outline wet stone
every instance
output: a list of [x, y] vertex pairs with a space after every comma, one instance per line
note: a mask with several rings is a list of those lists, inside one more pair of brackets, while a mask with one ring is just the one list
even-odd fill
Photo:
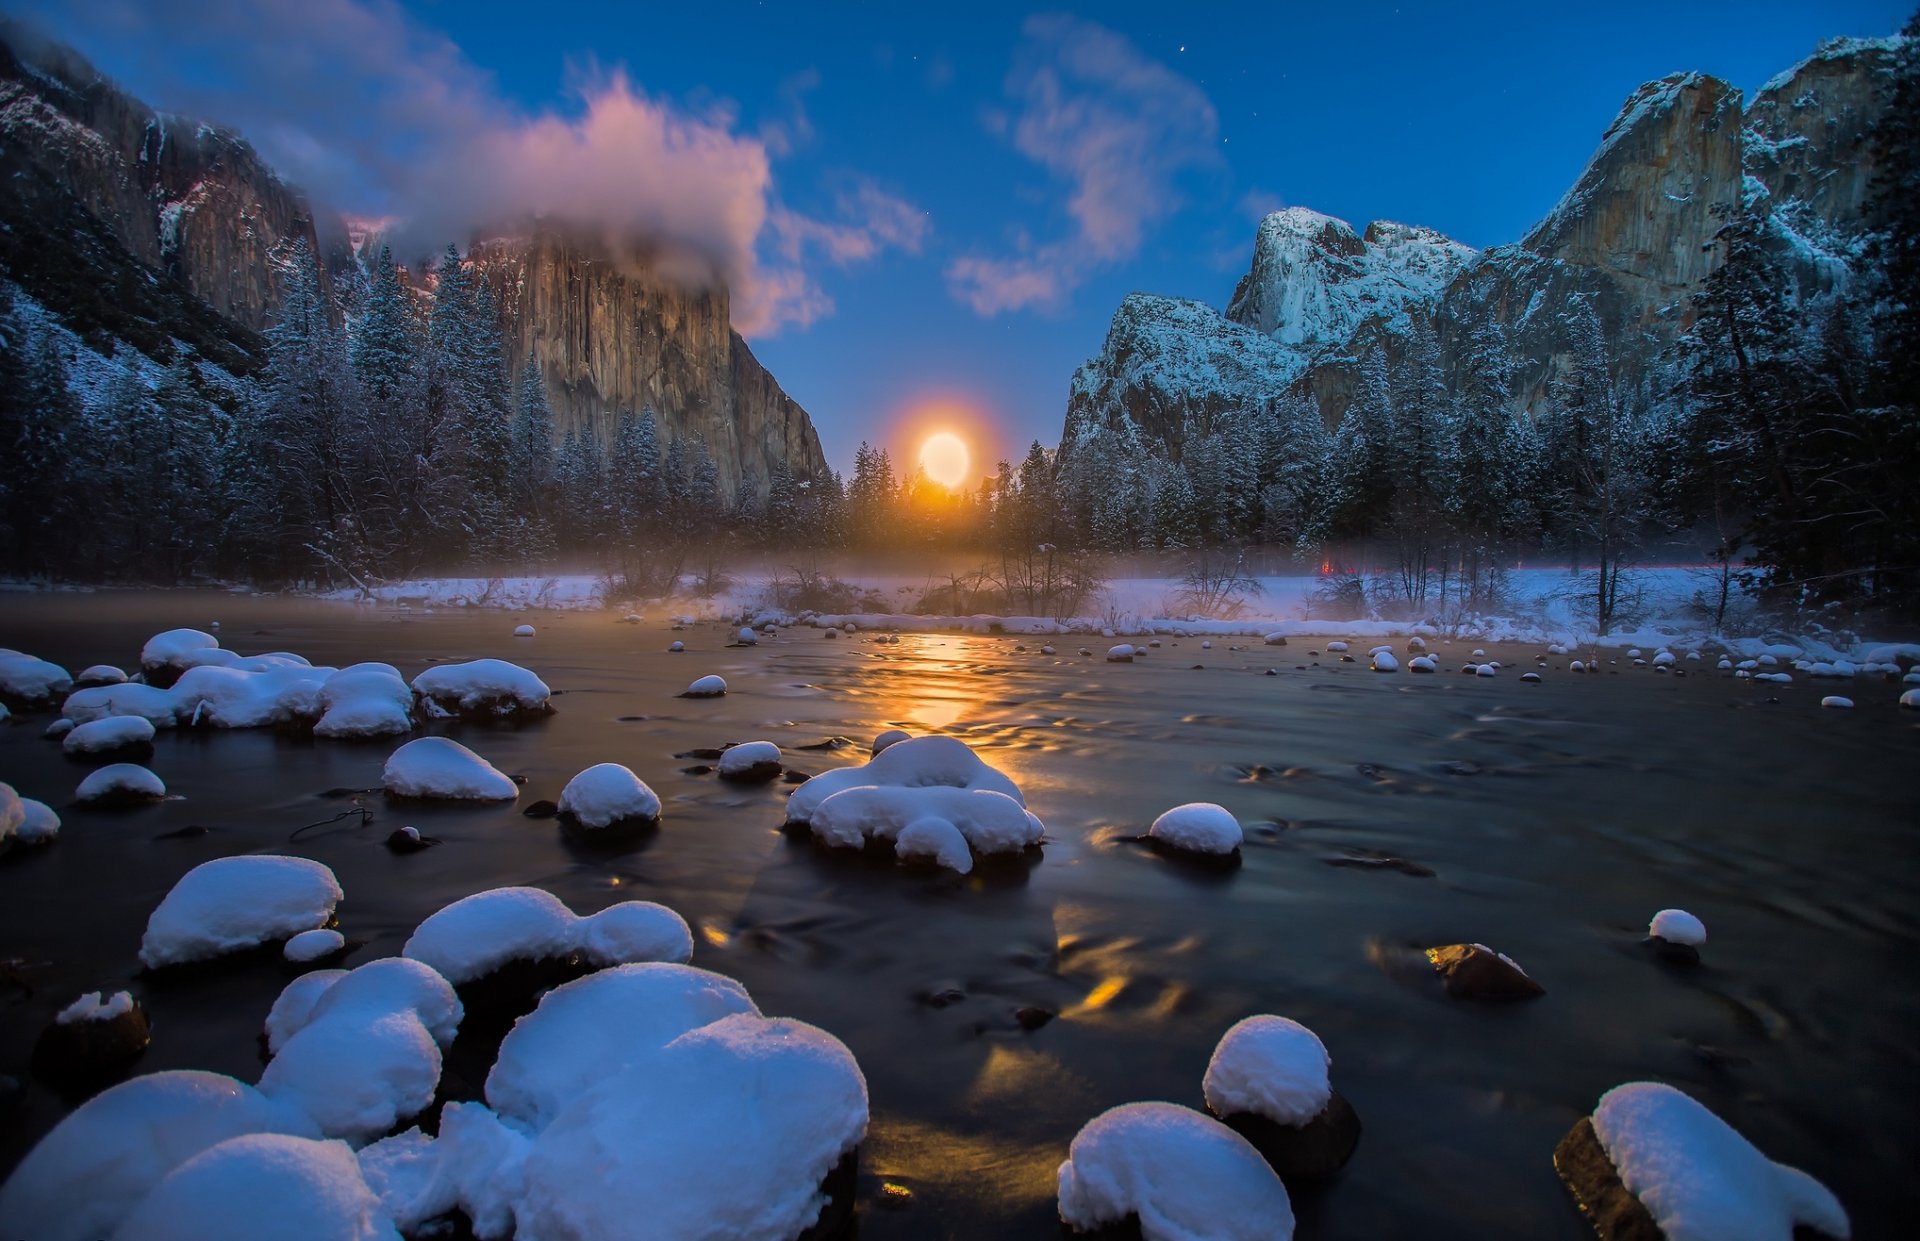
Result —
[[1659, 936], [1649, 936], [1644, 942], [1644, 946], [1650, 956], [1656, 960], [1666, 964], [1687, 967], [1700, 965], [1701, 958], [1698, 948], [1692, 945], [1670, 941]]
[[1032, 1006], [1026, 1006], [1015, 1010], [1013, 1017], [1022, 1029], [1030, 1032], [1038, 1030], [1053, 1020], [1056, 1015], [1045, 1009]]
[[1322, 1180], [1340, 1171], [1352, 1157], [1361, 1136], [1362, 1125], [1355, 1109], [1337, 1090], [1320, 1113], [1302, 1125], [1284, 1126], [1265, 1116], [1241, 1112], [1217, 1117], [1220, 1121], [1246, 1138], [1284, 1180], [1291, 1182]]
[[540, 819], [555, 817], [559, 812], [559, 808], [556, 802], [546, 799], [542, 799], [529, 804], [522, 812], [525, 817]]
[[1449, 996], [1465, 999], [1510, 1000], [1536, 997], [1546, 993], [1541, 985], [1526, 974], [1510, 959], [1480, 944], [1454, 944], [1426, 949], [1425, 955], [1443, 981]]
[[385, 842], [386, 847], [394, 853], [409, 854], [418, 852], [441, 843], [438, 839], [423, 835], [415, 828], [406, 825], [390, 833]]
[[1664, 1241], [1664, 1236], [1648, 1209], [1625, 1186], [1599, 1140], [1590, 1118], [1582, 1118], [1561, 1140], [1552, 1156], [1555, 1168], [1583, 1216], [1603, 1241]]
[[62, 1090], [91, 1090], [124, 1076], [151, 1043], [151, 1031], [145, 1008], [136, 1000], [128, 1011], [104, 1020], [53, 1021], [43, 1030], [34, 1047], [31, 1066], [36, 1076]]

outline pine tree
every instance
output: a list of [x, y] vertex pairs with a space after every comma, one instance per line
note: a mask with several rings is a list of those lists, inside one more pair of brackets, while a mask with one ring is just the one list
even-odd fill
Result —
[[7, 463], [0, 471], [0, 527], [10, 568], [29, 574], [52, 574], [62, 570], [57, 542], [77, 514], [75, 478], [69, 456], [82, 411], [69, 389], [65, 363], [51, 334], [32, 333], [13, 313], [11, 285], [0, 280], [0, 449]]
[[1152, 512], [1154, 542], [1160, 548], [1172, 550], [1197, 546], [1201, 538], [1201, 523], [1193, 488], [1183, 463], [1175, 462], [1165, 468], [1153, 493]]
[[357, 375], [372, 397], [382, 399], [402, 393], [413, 370], [416, 350], [414, 313], [388, 248], [382, 245], [365, 309], [352, 326], [351, 358]]
[[525, 561], [540, 562], [552, 557], [555, 545], [555, 455], [552, 418], [540, 365], [530, 350], [523, 368], [517, 404], [509, 436], [509, 478], [512, 498], [511, 515], [518, 534], [515, 551]]

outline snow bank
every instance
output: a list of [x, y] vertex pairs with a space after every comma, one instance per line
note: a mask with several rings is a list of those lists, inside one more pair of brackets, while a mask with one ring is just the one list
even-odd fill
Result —
[[1594, 1131], [1626, 1188], [1644, 1204], [1668, 1241], [1790, 1241], [1796, 1224], [1805, 1224], [1837, 1239], [1850, 1236], [1849, 1222], [1843, 1208], [1829, 1190], [1804, 1172], [1771, 1161], [1734, 1129], [1681, 1091], [1659, 1082], [1633, 1082], [1612, 1089], [1602, 1097], [1592, 1116]]
[[150, 721], [138, 716], [114, 716], [76, 725], [62, 740], [63, 753], [76, 758], [150, 746], [157, 732]]
[[655, 1054], [680, 1035], [735, 1013], [759, 1014], [742, 985], [721, 975], [679, 964], [647, 963], [616, 966], [565, 984], [546, 993], [535, 1010], [519, 1019], [501, 1044], [498, 1057], [485, 1085], [487, 1103], [499, 1114], [533, 1134], [543, 1129], [569, 1104], [603, 1080]]
[[130, 763], [115, 763], [97, 769], [82, 780], [76, 790], [76, 799], [81, 805], [100, 806], [126, 805], [164, 799], [167, 795], [165, 785], [157, 775], [145, 767]]
[[331, 981], [316, 997], [303, 1022], [282, 1021], [283, 1041], [260, 1079], [260, 1091], [308, 1114], [324, 1135], [364, 1144], [429, 1106], [439, 1083], [443, 1049], [450, 1045], [464, 1012], [450, 984], [431, 968], [403, 957], [372, 961]]
[[1221, 856], [1233, 854], [1243, 842], [1243, 832], [1236, 818], [1223, 807], [1212, 803], [1187, 803], [1163, 812], [1151, 825], [1148, 835], [1151, 840], [1182, 851]]
[[375, 603], [406, 608], [413, 606], [483, 608], [523, 611], [535, 608], [553, 610], [592, 610], [607, 606], [604, 578], [592, 575], [557, 575], [541, 577], [535, 576], [409, 579], [367, 588], [345, 588], [320, 595], [323, 599], [356, 603]]
[[445, 737], [421, 737], [403, 745], [388, 758], [382, 775], [386, 793], [397, 797], [467, 800], [513, 800], [519, 796], [518, 785], [471, 750]]
[[136, 1077], [105, 1090], [77, 1108], [35, 1146], [0, 1189], [0, 1219], [9, 1233], [39, 1241], [98, 1241], [113, 1234], [130, 1212], [175, 1168], [219, 1142], [247, 1134], [274, 1133], [318, 1137], [308, 1117], [225, 1075], [174, 1069]]
[[826, 1200], [820, 1185], [841, 1158], [864, 1138], [868, 1117], [867, 1087], [853, 1056], [836, 1038], [810, 1025], [741, 1013], [686, 1033], [634, 1067], [605, 1079], [562, 1111], [534, 1142], [524, 1165], [525, 1196], [518, 1208], [518, 1235], [527, 1238], [609, 1238], [629, 1235], [640, 1219], [653, 1241], [730, 1237], [791, 1238], [816, 1221]]
[[281, 1134], [252, 1134], [228, 1139], [199, 1153], [169, 1173], [128, 1216], [115, 1236], [126, 1241], [401, 1241], [390, 1216], [365, 1183], [353, 1152], [344, 1144]]
[[1073, 1139], [1068, 1158], [1058, 1170], [1058, 1201], [1061, 1220], [1076, 1229], [1090, 1230], [1137, 1217], [1144, 1237], [1154, 1241], [1286, 1241], [1293, 1236], [1293, 1215], [1285, 1186], [1254, 1147], [1233, 1130], [1196, 1111], [1168, 1103], [1148, 1102], [1118, 1106], [1091, 1120]]
[[576, 952], [593, 965], [606, 966], [649, 960], [684, 962], [692, 957], [691, 933], [684, 920], [667, 908], [650, 902], [622, 902], [587, 918], [577, 917], [559, 898], [541, 888], [504, 887], [473, 894], [442, 908], [422, 922], [403, 948], [403, 956], [425, 963], [456, 985], [474, 981], [511, 962], [564, 958]]
[[0, 696], [23, 706], [40, 706], [72, 689], [73, 680], [65, 669], [55, 664], [15, 650], [0, 648]]
[[1285, 1126], [1299, 1126], [1315, 1118], [1327, 1105], [1332, 1093], [1329, 1078], [1330, 1056], [1318, 1037], [1307, 1027], [1289, 1019], [1270, 1015], [1257, 1015], [1242, 1020], [1229, 1029], [1217, 1045], [1203, 1079], [1203, 1093], [1208, 1107], [1218, 1116], [1250, 1112]]
[[625, 766], [615, 763], [601, 763], [578, 773], [565, 787], [558, 801], [559, 813], [585, 829], [604, 829], [619, 824], [647, 825], [657, 822], [661, 812], [661, 801], [654, 791]]
[[550, 688], [529, 670], [499, 659], [483, 659], [464, 663], [440, 665], [427, 670], [414, 679], [411, 686], [419, 697], [431, 701], [443, 711], [502, 716], [551, 713]]
[[150, 916], [139, 955], [144, 966], [155, 968], [206, 959], [284, 938], [325, 925], [344, 894], [330, 868], [305, 858], [265, 855], [220, 858], [199, 865], [180, 879]]

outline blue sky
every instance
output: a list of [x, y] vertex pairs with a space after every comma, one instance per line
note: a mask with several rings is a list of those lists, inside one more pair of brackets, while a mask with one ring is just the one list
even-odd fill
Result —
[[[1002, 454], [1057, 437], [1072, 369], [1098, 349], [1114, 306], [1133, 289], [1224, 302], [1247, 262], [1257, 215], [1277, 205], [1305, 205], [1359, 224], [1380, 217], [1427, 225], [1480, 248], [1515, 241], [1567, 189], [1625, 96], [1642, 81], [1686, 68], [1707, 71], [1751, 91], [1829, 36], [1890, 34], [1911, 11], [1903, 2], [1610, 4], [1602, 11], [1535, 4], [958, 6], [709, 2], [638, 4], [452, 2], [75, 0], [17, 4], [151, 102], [231, 123], [342, 209], [450, 220], [446, 204], [487, 194], [462, 181], [422, 206], [417, 176], [441, 147], [511, 152], [572, 201], [630, 205], [757, 293], [765, 312], [735, 312], [764, 363], [815, 416], [831, 461], [846, 469], [861, 438], [883, 440], [931, 395], [963, 399], [999, 429]], [[613, 89], [622, 103], [594, 127], [578, 120]], [[504, 146], [475, 134], [519, 128], [520, 144]]]

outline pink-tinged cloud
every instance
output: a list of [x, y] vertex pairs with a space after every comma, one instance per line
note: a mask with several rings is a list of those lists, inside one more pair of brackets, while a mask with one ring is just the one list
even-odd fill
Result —
[[1068, 238], [1009, 257], [974, 256], [951, 263], [946, 272], [951, 293], [985, 316], [1029, 306], [1057, 304], [1095, 269], [1133, 257], [1151, 228], [1180, 206], [1178, 179], [1189, 170], [1217, 165], [1218, 119], [1209, 99], [1195, 83], [1145, 56], [1124, 37], [1097, 24], [1062, 14], [1029, 18], [1005, 88], [1016, 109], [1010, 119], [989, 113], [989, 130], [1010, 134], [1014, 148], [1069, 186], [1065, 209], [1074, 227]]
[[781, 205], [771, 160], [812, 135], [801, 100], [815, 78], [804, 75], [789, 85], [790, 116], [755, 135], [725, 108], [694, 112], [645, 93], [616, 71], [575, 82], [575, 107], [531, 115], [512, 105], [449, 38], [418, 23], [390, 0], [27, 0], [26, 8], [53, 33], [86, 50], [99, 31], [111, 30], [121, 47], [139, 49], [124, 70], [157, 104], [213, 120], [248, 136], [276, 168], [330, 206], [360, 214], [396, 217], [395, 247], [406, 260], [545, 218], [597, 233], [619, 253], [645, 254], [654, 267], [689, 283], [725, 282], [732, 293], [735, 327], [750, 335], [808, 323], [833, 308], [809, 270], [817, 262], [843, 265], [868, 260], [889, 248], [918, 249], [926, 218], [908, 203], [864, 185], [838, 199], [835, 220], [815, 220]]

